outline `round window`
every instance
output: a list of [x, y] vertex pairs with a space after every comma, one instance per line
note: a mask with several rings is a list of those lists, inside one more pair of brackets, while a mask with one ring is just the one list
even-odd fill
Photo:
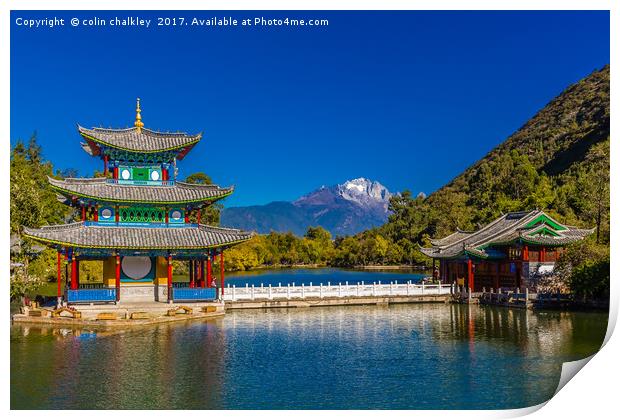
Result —
[[152, 171], [151, 174], [151, 180], [155, 181], [159, 180], [159, 172], [157, 171]]
[[101, 214], [102, 218], [107, 219], [111, 217], [112, 216], [112, 212], [111, 209], [107, 208], [103, 208], [105, 209], [102, 209]]
[[182, 216], [181, 212], [178, 210], [174, 210], [171, 214], [172, 219], [175, 220], [180, 220]]
[[128, 169], [124, 169], [123, 171], [122, 169], [121, 175], [122, 179], [127, 180], [129, 180], [131, 175], [129, 170]]
[[150, 257], [138, 256], [128, 256], [122, 258], [121, 267], [126, 276], [132, 279], [136, 280], [144, 278], [151, 271], [152, 265]]

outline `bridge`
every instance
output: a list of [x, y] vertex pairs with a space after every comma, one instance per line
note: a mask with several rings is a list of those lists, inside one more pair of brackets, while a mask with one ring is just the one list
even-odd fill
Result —
[[327, 306], [353, 304], [403, 303], [421, 301], [444, 301], [451, 293], [451, 284], [429, 284], [421, 283], [415, 284], [410, 281], [406, 283], [398, 283], [394, 282], [386, 283], [377, 282], [372, 284], [361, 282], [350, 284], [348, 282], [335, 284], [327, 283], [300, 285], [291, 284], [265, 285], [256, 286], [247, 284], [240, 287], [233, 285], [225, 288], [223, 297], [227, 308], [235, 309], [242, 308], [277, 307], [318, 306]]

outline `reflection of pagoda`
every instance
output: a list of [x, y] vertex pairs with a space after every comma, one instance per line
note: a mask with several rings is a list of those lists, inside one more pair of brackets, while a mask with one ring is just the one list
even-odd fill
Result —
[[[176, 181], [176, 162], [181, 159], [201, 140], [201, 134], [170, 133], [158, 132], [143, 128], [139, 99], [134, 127], [125, 129], [77, 128], [86, 142], [81, 145], [86, 152], [103, 160], [104, 178], [49, 180], [63, 202], [80, 209], [82, 221], [75, 223], [24, 230], [26, 236], [58, 249], [57, 271], [58, 275], [58, 300], [61, 301], [61, 256], [68, 262], [66, 302], [73, 303], [142, 300], [169, 301], [203, 301], [217, 299], [217, 286], [213, 280], [211, 266], [216, 255], [220, 255], [220, 291], [224, 284], [224, 249], [249, 239], [252, 233], [201, 224], [201, 210], [214, 202], [231, 194], [233, 189], [210, 185], [191, 184]], [[84, 260], [103, 260], [103, 284], [79, 284], [79, 263]], [[189, 287], [174, 287], [172, 281], [172, 259], [188, 261], [189, 269]], [[190, 216], [197, 221], [191, 224]]]

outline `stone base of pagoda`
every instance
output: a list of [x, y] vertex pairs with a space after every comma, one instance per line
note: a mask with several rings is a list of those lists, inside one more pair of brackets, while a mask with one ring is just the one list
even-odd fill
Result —
[[[12, 320], [16, 322], [44, 326], [73, 327], [79, 329], [89, 327], [122, 328], [183, 321], [207, 319], [222, 316], [226, 313], [224, 303], [218, 302], [195, 302], [179, 304], [171, 304], [156, 302], [136, 302], [124, 303], [120, 302], [116, 305], [100, 305], [80, 304], [72, 305], [73, 310], [79, 313], [80, 317], [74, 317], [68, 312], [58, 317], [53, 317], [54, 306], [43, 307], [32, 310], [26, 307], [21, 309], [21, 313], [13, 315]], [[178, 310], [180, 307], [191, 308], [191, 314], [183, 310]], [[169, 314], [170, 309], [176, 309], [173, 315]]]
[[122, 285], [120, 289], [120, 303], [143, 302], [167, 302], [168, 298], [167, 296], [168, 290], [166, 285], [146, 285], [142, 286], [130, 285]]

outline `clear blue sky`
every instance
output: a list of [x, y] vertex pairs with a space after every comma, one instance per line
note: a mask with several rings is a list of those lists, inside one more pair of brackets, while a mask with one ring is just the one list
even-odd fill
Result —
[[[433, 192], [510, 135], [567, 86], [608, 63], [610, 54], [609, 13], [591, 12], [69, 12], [13, 12], [11, 35], [11, 142], [27, 138], [36, 130], [46, 158], [59, 168], [77, 168], [81, 177], [101, 168], [101, 161], [92, 159], [81, 150], [75, 125], [124, 127], [134, 122], [135, 97], [142, 97], [143, 120], [148, 128], [205, 133], [203, 140], [180, 164], [181, 176], [203, 170], [221, 185], [236, 184], [236, 193], [225, 201], [226, 206], [261, 204], [276, 200], [291, 200], [322, 185], [329, 185], [364, 176], [381, 182], [393, 191]], [[241, 18], [260, 16], [316, 17], [329, 19], [329, 26], [319, 28], [234, 28], [160, 27], [119, 29], [71, 27], [29, 29], [15, 25], [16, 17], [118, 17], [137, 16], [153, 19], [157, 16], [209, 17], [226, 15]]]

